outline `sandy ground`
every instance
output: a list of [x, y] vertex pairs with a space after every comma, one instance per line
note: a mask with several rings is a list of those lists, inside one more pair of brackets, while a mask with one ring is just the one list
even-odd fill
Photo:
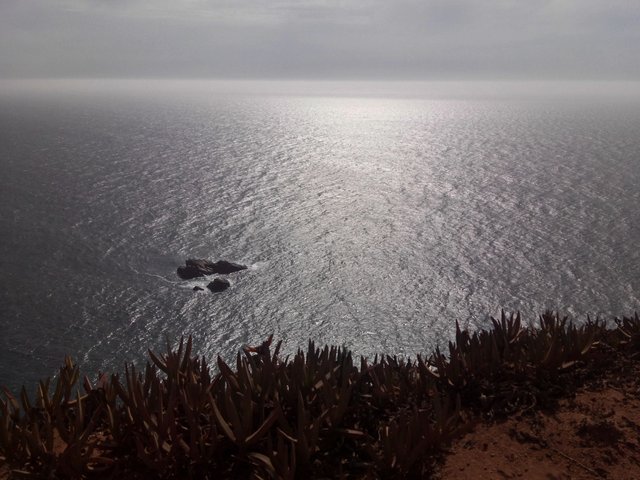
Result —
[[598, 385], [589, 385], [578, 390], [573, 398], [563, 399], [553, 412], [539, 412], [521, 413], [499, 422], [481, 422], [469, 433], [455, 442], [445, 459], [439, 475], [442, 480], [513, 479], [559, 480], [572, 479], [640, 479], [640, 371], [635, 365], [632, 370], [626, 372], [623, 378], [619, 377], [606, 379]]

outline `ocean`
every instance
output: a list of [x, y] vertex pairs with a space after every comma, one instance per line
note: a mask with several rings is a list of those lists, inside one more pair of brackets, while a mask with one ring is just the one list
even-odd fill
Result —
[[[148, 348], [159, 352], [182, 336], [193, 335], [196, 351], [210, 358], [233, 358], [241, 345], [258, 343], [270, 334], [283, 341], [283, 356], [306, 346], [308, 340], [345, 346], [358, 355], [426, 353], [450, 340], [457, 320], [463, 327], [482, 328], [503, 308], [533, 321], [546, 309], [555, 309], [579, 321], [633, 314], [640, 306], [640, 88], [632, 85], [625, 95], [589, 94], [569, 95], [533, 89], [526, 95], [496, 87], [473, 88], [461, 82], [450, 92], [441, 84], [332, 84], [226, 82], [6, 82], [0, 89], [0, 384], [13, 390], [54, 373], [69, 353], [87, 374], [122, 371], [125, 361], [143, 362]], [[231, 287], [223, 293], [193, 292], [193, 286], [207, 286], [207, 279], [181, 280], [175, 270], [189, 257], [238, 261], [250, 268], [230, 275]]]

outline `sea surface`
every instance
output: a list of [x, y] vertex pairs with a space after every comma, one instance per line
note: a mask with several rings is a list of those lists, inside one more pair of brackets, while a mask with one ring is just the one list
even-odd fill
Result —
[[[517, 310], [532, 322], [546, 308], [556, 309], [580, 321], [588, 316], [610, 318], [640, 310], [640, 95], [588, 96], [501, 94], [500, 88], [473, 94], [460, 85], [450, 96], [443, 89], [357, 88], [272, 87], [253, 90], [251, 86], [139, 82], [11, 84], [0, 89], [0, 384], [13, 389], [54, 373], [67, 353], [77, 360], [86, 374], [122, 370], [125, 361], [143, 361], [148, 349], [161, 350], [184, 335], [193, 335], [198, 353], [231, 359], [243, 344], [257, 343], [273, 332], [287, 355], [309, 341], [342, 345], [363, 356], [381, 352], [406, 356], [428, 351], [450, 339], [457, 320], [472, 329], [488, 325], [490, 315]], [[174, 271], [189, 257], [232, 260], [249, 265], [248, 270], [229, 275], [233, 286], [223, 293], [193, 292], [193, 286], [206, 286], [207, 279], [181, 281]]]

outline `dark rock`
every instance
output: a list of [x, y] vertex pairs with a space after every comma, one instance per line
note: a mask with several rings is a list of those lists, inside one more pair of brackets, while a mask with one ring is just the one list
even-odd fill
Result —
[[240, 264], [223, 260], [213, 263], [213, 273], [220, 274], [227, 274], [247, 269], [247, 266]]
[[215, 292], [220, 292], [226, 290], [231, 285], [229, 281], [223, 278], [215, 278], [214, 280], [207, 285], [207, 287], [210, 291]]
[[190, 279], [198, 277], [202, 277], [205, 275], [198, 268], [190, 266], [180, 266], [177, 270], [178, 276], [183, 279]]
[[215, 274], [227, 274], [246, 269], [247, 266], [224, 260], [214, 262], [204, 259], [188, 259], [185, 266], [178, 267], [177, 272], [178, 276], [183, 279], [190, 279]]
[[193, 289], [193, 291], [204, 291], [204, 289], [202, 287], [198, 286], [194, 286]]

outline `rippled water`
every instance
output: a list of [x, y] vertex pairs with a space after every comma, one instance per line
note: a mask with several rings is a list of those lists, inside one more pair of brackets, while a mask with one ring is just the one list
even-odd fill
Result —
[[[80, 360], [85, 371], [120, 369], [124, 361], [141, 359], [146, 351], [185, 334], [193, 334], [200, 352], [232, 356], [242, 344], [256, 342], [272, 331], [290, 353], [310, 339], [347, 346], [362, 355], [382, 351], [407, 355], [425, 351], [450, 337], [456, 318], [464, 325], [481, 326], [502, 307], [521, 311], [530, 319], [545, 308], [555, 308], [574, 316], [628, 314], [640, 307], [640, 108], [638, 103], [399, 98], [331, 96], [231, 95], [205, 91], [187, 95], [132, 94], [124, 89], [115, 91], [0, 94], [0, 383], [12, 387], [51, 374], [67, 352]], [[191, 291], [206, 281], [180, 281], [174, 271], [187, 257], [224, 258], [249, 264], [251, 269], [231, 275], [232, 287], [221, 295]]]

